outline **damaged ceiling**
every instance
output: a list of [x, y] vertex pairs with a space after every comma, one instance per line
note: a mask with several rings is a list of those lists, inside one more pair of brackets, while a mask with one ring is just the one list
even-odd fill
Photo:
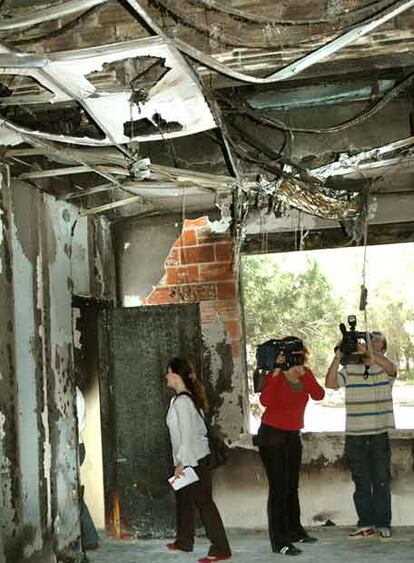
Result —
[[267, 0], [233, 0], [225, 3], [212, 0], [68, 0], [57, 2], [18, 0], [4, 0], [0, 4], [0, 154], [10, 164], [11, 175], [55, 195], [78, 203], [83, 214], [106, 213], [111, 219], [182, 211], [203, 212], [221, 207], [223, 216], [230, 211], [241, 237], [249, 213], [283, 218], [291, 207], [322, 219], [346, 222], [367, 214], [372, 198], [410, 193], [413, 189], [414, 106], [413, 99], [414, 57], [414, 0], [294, 0], [278, 2]]

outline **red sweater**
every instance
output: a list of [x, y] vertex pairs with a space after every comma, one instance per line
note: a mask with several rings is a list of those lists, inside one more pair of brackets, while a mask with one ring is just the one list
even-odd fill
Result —
[[298, 379], [303, 385], [303, 391], [296, 391], [287, 381], [282, 371], [275, 376], [270, 372], [267, 376], [266, 382], [263, 390], [260, 396], [260, 402], [266, 408], [262, 418], [262, 422], [269, 426], [284, 430], [298, 430], [304, 427], [304, 413], [306, 405], [310, 396], [313, 400], [323, 400], [325, 392], [316, 380], [311, 370], [305, 367], [305, 373]]

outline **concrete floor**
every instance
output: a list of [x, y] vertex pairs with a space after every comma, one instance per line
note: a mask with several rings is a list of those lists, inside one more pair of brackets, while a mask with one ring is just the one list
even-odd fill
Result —
[[[303, 546], [303, 552], [297, 560], [301, 562], [337, 563], [354, 562], [414, 562], [414, 528], [398, 528], [393, 530], [393, 538], [389, 540], [381, 540], [377, 537], [362, 539], [350, 539], [346, 536], [349, 530], [340, 528], [320, 528], [311, 532], [320, 539], [317, 543]], [[180, 554], [167, 552], [164, 548], [165, 541], [159, 540], [129, 540], [125, 541], [105, 540], [97, 551], [87, 553], [91, 563], [190, 563], [205, 555], [208, 547], [206, 539], [197, 539], [196, 548], [192, 554]], [[283, 561], [292, 560], [281, 555], [271, 553], [267, 536], [264, 532], [240, 531], [233, 531], [229, 533], [233, 553], [233, 561], [239, 563], [269, 563], [278, 560]]]

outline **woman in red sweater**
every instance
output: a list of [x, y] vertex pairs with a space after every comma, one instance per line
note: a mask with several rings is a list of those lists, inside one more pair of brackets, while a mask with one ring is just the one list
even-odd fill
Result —
[[[286, 555], [298, 555], [302, 552], [292, 544], [296, 542], [309, 543], [317, 540], [307, 534], [300, 522], [300, 507], [298, 493], [298, 486], [302, 452], [300, 432], [304, 424], [304, 411], [310, 395], [313, 400], [323, 400], [324, 390], [317, 382], [312, 372], [306, 365], [308, 353], [304, 345], [302, 351], [296, 352], [303, 357], [297, 362], [304, 365], [295, 365], [284, 371], [280, 369], [268, 373], [259, 401], [265, 408], [258, 434], [259, 452], [265, 468], [269, 483], [268, 512], [269, 535], [273, 552], [277, 552]], [[285, 359], [279, 356], [278, 363], [283, 364]], [[288, 336], [285, 341], [292, 340]]]

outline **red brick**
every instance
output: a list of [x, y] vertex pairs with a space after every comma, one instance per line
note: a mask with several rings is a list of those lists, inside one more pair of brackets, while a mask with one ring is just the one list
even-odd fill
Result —
[[176, 244], [176, 246], [180, 246], [184, 247], [191, 246], [196, 246], [197, 242], [196, 231], [192, 229], [188, 229], [190, 230], [185, 230], [181, 236], [178, 240]]
[[205, 322], [209, 322], [215, 320], [217, 317], [217, 312], [215, 306], [215, 302], [213, 301], [205, 301], [200, 304], [200, 315], [202, 323]]
[[233, 257], [233, 246], [231, 242], [225, 242], [223, 243], [216, 243], [215, 246], [215, 252], [216, 260], [217, 262], [221, 262], [232, 261]]
[[183, 285], [169, 286], [170, 291], [172, 291], [173, 295], [177, 298], [179, 302], [192, 302], [211, 301], [216, 299], [216, 289], [215, 284], [181, 284]]
[[179, 303], [180, 299], [176, 297], [173, 293], [174, 286], [170, 286], [168, 287], [157, 287], [150, 295], [145, 301], [145, 304], [149, 305], [153, 305], [173, 303]]
[[171, 249], [170, 253], [165, 262], [165, 267], [171, 267], [180, 266], [181, 264], [180, 256], [180, 252], [179, 248], [173, 248]]
[[221, 322], [232, 321], [239, 319], [240, 314], [238, 305], [236, 301], [214, 301], [204, 302], [200, 308], [200, 312], [202, 321], [210, 321], [214, 320], [218, 318]]
[[227, 321], [231, 321], [239, 318], [239, 310], [236, 301], [218, 301], [214, 303], [216, 313], [223, 322]]
[[222, 281], [229, 280], [234, 278], [234, 274], [231, 262], [223, 263], [204, 264], [200, 265], [200, 281]]
[[180, 257], [182, 265], [186, 264], [209, 263], [213, 263], [215, 259], [214, 249], [214, 245], [199, 245], [201, 246], [188, 247], [181, 249]]
[[240, 337], [240, 326], [238, 321], [225, 321], [224, 324], [225, 330], [235, 339], [239, 337]]
[[226, 282], [221, 282], [217, 283], [217, 298], [220, 300], [226, 300], [230, 299], [231, 300], [236, 298], [236, 282], [234, 281], [228, 281]]
[[193, 220], [187, 219], [184, 220], [184, 232], [188, 229], [194, 229], [200, 227], [207, 227], [209, 224], [209, 220], [207, 216], [204, 216]]
[[199, 267], [196, 265], [189, 265], [191, 266], [171, 267], [166, 268], [166, 274], [164, 284], [167, 285], [186, 284], [195, 282], [199, 281]]

